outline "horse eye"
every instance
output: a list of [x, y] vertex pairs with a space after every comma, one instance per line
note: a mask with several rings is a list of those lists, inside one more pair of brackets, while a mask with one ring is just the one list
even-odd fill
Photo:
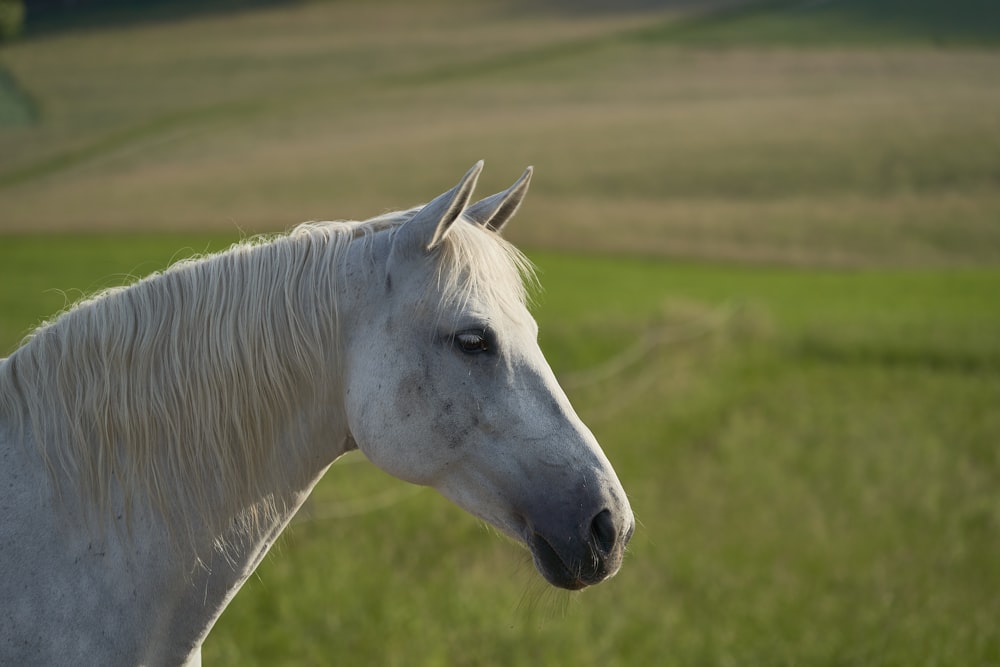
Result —
[[466, 332], [461, 332], [455, 335], [455, 342], [461, 351], [470, 354], [476, 354], [490, 351], [490, 346], [484, 332], [468, 331]]

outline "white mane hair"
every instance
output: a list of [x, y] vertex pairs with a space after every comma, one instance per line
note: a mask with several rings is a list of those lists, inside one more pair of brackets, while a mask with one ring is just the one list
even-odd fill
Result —
[[[256, 531], [283, 509], [266, 492], [282, 485], [273, 477], [288, 467], [271, 463], [286, 454], [277, 445], [303, 435], [295, 422], [296, 408], [310, 401], [339, 406], [338, 286], [348, 244], [361, 241], [371, 251], [376, 232], [394, 232], [420, 208], [357, 222], [304, 223], [285, 235], [247, 239], [218, 254], [185, 260], [129, 286], [109, 289], [81, 301], [36, 329], [0, 368], [0, 415], [23, 437], [31, 436], [48, 467], [55, 491], [66, 503], [78, 498], [100, 526], [112, 508], [112, 479], [121, 489], [126, 518], [139, 498], [162, 516], [178, 547], [193, 539], [193, 513], [215, 534], [231, 539]], [[491, 308], [510, 313], [527, 299], [525, 283], [534, 281], [529, 263], [513, 246], [477, 224], [458, 224], [434, 252], [438, 269], [427, 293], [442, 308], [466, 301], [473, 292]], [[317, 369], [325, 369], [327, 377], [315, 377]]]

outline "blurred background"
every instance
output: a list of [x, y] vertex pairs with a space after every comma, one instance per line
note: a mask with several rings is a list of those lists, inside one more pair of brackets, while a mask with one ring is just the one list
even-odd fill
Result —
[[283, 230], [308, 219], [360, 219], [423, 202], [452, 186], [475, 160], [487, 160], [478, 193], [499, 192], [531, 164], [537, 169], [527, 202], [507, 233], [537, 264], [543, 289], [536, 298], [542, 346], [581, 415], [601, 441], [630, 495], [640, 525], [619, 576], [579, 595], [548, 590], [522, 551], [431, 492], [393, 480], [352, 454], [333, 467], [295, 524], [220, 620], [205, 646], [205, 664], [568, 665], [1000, 665], [1000, 23], [1000, 4], [984, 0], [852, 0], [710, 1], [630, 0], [118, 1], [0, 0], [0, 356], [7, 355], [33, 326], [82, 295], [155, 271], [186, 255], [221, 249], [248, 234]]

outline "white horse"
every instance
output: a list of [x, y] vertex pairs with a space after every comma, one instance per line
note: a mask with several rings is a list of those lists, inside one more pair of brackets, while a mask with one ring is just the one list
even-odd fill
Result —
[[39, 329], [0, 366], [0, 665], [172, 665], [200, 663], [200, 648], [211, 627], [332, 462], [356, 447], [381, 469], [410, 482], [431, 487], [527, 546], [540, 573], [555, 586], [577, 590], [615, 575], [635, 525], [628, 501], [610, 464], [561, 391], [536, 342], [537, 328], [525, 305], [526, 259], [497, 234], [519, 207], [530, 180], [531, 168], [509, 189], [469, 206], [481, 161], [454, 188], [422, 207], [357, 223], [308, 223], [272, 240], [243, 243], [219, 254], [180, 263], [161, 273], [83, 301]]

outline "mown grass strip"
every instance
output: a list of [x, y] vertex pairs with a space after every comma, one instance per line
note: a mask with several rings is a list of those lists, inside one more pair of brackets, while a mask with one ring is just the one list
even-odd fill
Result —
[[210, 107], [187, 109], [161, 115], [148, 121], [119, 129], [87, 143], [65, 150], [47, 158], [10, 171], [0, 174], [0, 189], [11, 187], [71, 168], [134, 143], [186, 126], [221, 120], [229, 121], [252, 113], [261, 107], [257, 102], [235, 102]]

